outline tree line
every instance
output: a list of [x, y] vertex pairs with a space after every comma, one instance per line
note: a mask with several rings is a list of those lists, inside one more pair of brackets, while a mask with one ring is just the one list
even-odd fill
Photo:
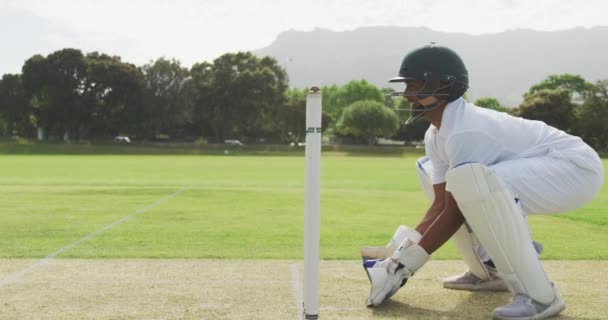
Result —
[[[195, 63], [191, 68], [184, 67], [178, 60], [161, 58], [141, 66], [122, 61], [120, 57], [96, 52], [84, 53], [77, 49], [65, 48], [45, 56], [35, 55], [25, 61], [20, 74], [5, 74], [0, 81], [0, 135], [7, 137], [77, 140], [107, 139], [117, 135], [125, 135], [142, 140], [168, 139], [177, 140], [203, 139], [218, 143], [230, 138], [254, 142], [283, 143], [304, 141], [306, 88], [290, 88], [286, 71], [272, 57], [258, 57], [249, 52], [227, 53], [210, 62]], [[505, 107], [493, 97], [477, 99], [475, 104], [530, 119], [541, 120], [560, 129], [580, 136], [596, 148], [606, 149], [608, 142], [608, 80], [590, 83], [578, 75], [552, 75], [529, 89], [519, 106]], [[369, 143], [380, 137], [411, 141], [421, 140], [429, 123], [419, 122], [404, 128], [402, 124], [409, 112], [394, 112], [385, 106], [385, 94], [391, 92], [391, 88], [380, 88], [363, 80], [354, 80], [342, 86], [332, 85], [323, 87], [323, 125], [326, 135], [348, 143]], [[408, 108], [404, 99], [397, 103], [398, 108]]]

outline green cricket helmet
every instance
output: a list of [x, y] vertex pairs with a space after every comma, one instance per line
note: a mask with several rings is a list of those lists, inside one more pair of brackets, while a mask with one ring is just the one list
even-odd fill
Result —
[[389, 80], [389, 82], [404, 82], [410, 80], [421, 80], [425, 82], [420, 90], [416, 92], [397, 92], [391, 93], [389, 98], [396, 96], [414, 96], [421, 102], [419, 106], [413, 106], [409, 109], [412, 115], [405, 124], [408, 124], [421, 117], [424, 113], [437, 107], [446, 101], [451, 102], [459, 98], [465, 93], [468, 88], [468, 72], [460, 56], [454, 51], [449, 48], [431, 42], [415, 49], [411, 51], [403, 58], [399, 71], [398, 76]]

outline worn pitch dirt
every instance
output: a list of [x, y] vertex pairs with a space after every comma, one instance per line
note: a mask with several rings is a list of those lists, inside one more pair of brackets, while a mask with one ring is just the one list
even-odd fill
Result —
[[[0, 288], [0, 319], [282, 319], [301, 319], [302, 261], [268, 260], [96, 260], [58, 259]], [[474, 293], [442, 289], [441, 278], [464, 271], [465, 267], [461, 261], [431, 261], [400, 291], [385, 305], [372, 309], [365, 307], [364, 302], [369, 290], [368, 280], [358, 261], [322, 261], [320, 277], [320, 319], [490, 319], [493, 308], [511, 301], [508, 293]], [[608, 319], [608, 261], [544, 261], [546, 271], [559, 288], [568, 307], [558, 319]], [[0, 280], [31, 265], [37, 260], [0, 259]]]

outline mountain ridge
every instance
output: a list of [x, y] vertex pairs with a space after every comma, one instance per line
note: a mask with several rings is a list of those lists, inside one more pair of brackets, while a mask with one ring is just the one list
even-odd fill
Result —
[[512, 107], [519, 105], [523, 99], [522, 95], [533, 85], [553, 74], [570, 73], [579, 75], [591, 82], [608, 78], [608, 60], [604, 59], [608, 52], [608, 26], [588, 28], [580, 27], [558, 31], [538, 31], [527, 29], [517, 29], [496, 33], [475, 35], [434, 31], [425, 27], [376, 26], [360, 28], [341, 32], [318, 28], [311, 31], [288, 30], [280, 34], [269, 46], [253, 51], [256, 55], [268, 55], [274, 57], [288, 72], [291, 87], [305, 87], [315, 84], [321, 85], [344, 84], [352, 80], [365, 79], [380, 87], [389, 87], [387, 80], [395, 75], [405, 53], [419, 45], [433, 41], [451, 48], [460, 54], [469, 70], [470, 82], [469, 96], [472, 100], [482, 97], [495, 97], [504, 105]]

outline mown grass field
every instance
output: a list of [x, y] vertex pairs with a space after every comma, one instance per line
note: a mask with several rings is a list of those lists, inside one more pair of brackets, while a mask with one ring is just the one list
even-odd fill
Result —
[[[273, 156], [241, 154], [237, 151], [227, 155], [100, 155], [0, 154], [0, 258], [40, 258], [147, 206], [155, 204], [131, 218], [60, 254], [57, 258], [219, 258], [242, 259], [298, 259], [302, 258], [304, 161], [303, 154]], [[384, 156], [355, 156], [330, 151], [322, 156], [322, 190], [321, 255], [323, 259], [358, 259], [358, 248], [363, 245], [385, 245], [398, 224], [415, 225], [426, 209], [427, 202], [419, 188], [413, 164], [420, 154]], [[604, 187], [593, 202], [575, 211], [561, 215], [529, 217], [534, 238], [545, 245], [544, 259], [608, 259], [608, 187]], [[458, 259], [455, 249], [449, 243], [434, 255], [434, 259]], [[181, 192], [160, 203], [155, 202], [177, 191]]]
[[[0, 145], [0, 319], [302, 319], [304, 154], [299, 150], [231, 150], [226, 156], [223, 149], [161, 148], [134, 146], [53, 145], [49, 144]], [[441, 289], [441, 279], [466, 269], [450, 242], [446, 244], [406, 287], [380, 308], [366, 308], [364, 302], [370, 286], [358, 260], [360, 245], [385, 245], [398, 224], [415, 225], [428, 205], [418, 186], [414, 164], [421, 150], [358, 153], [325, 151], [322, 161], [321, 261], [319, 291], [320, 319], [489, 319], [494, 308], [509, 302], [510, 293], [475, 293]], [[545, 244], [544, 261], [548, 276], [558, 285], [568, 306], [561, 319], [607, 319], [604, 270], [608, 261], [608, 190], [606, 186], [591, 204], [568, 214], [530, 217], [534, 238]]]

